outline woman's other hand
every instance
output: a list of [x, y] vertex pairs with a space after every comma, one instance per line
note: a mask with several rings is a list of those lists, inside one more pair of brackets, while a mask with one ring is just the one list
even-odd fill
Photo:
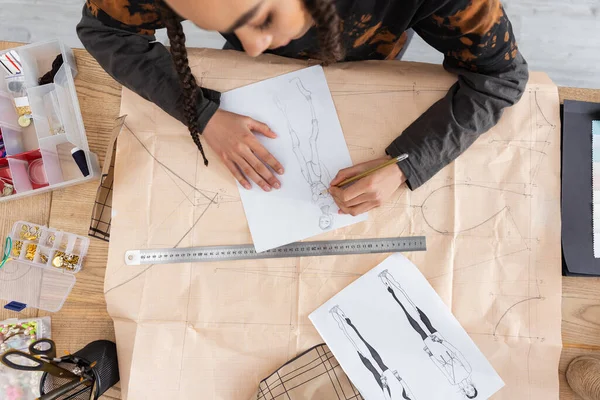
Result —
[[284, 173], [283, 167], [256, 138], [255, 132], [271, 139], [278, 137], [268, 126], [249, 117], [221, 110], [218, 110], [210, 120], [204, 130], [203, 135], [206, 141], [244, 188], [251, 189], [251, 184], [248, 179], [254, 182], [267, 192], [273, 188], [278, 189], [282, 186], [267, 165], [279, 175]]

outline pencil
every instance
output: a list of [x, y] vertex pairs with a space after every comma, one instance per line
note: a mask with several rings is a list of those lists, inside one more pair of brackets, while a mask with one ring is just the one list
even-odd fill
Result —
[[[380, 165], [363, 172], [353, 177], [347, 179], [334, 186], [340, 188], [356, 181], [370, 175], [379, 170], [391, 165], [395, 164], [408, 158], [408, 154], [403, 154], [399, 156], [391, 159], [385, 162]], [[328, 193], [329, 189], [328, 189], [321, 192], [322, 195]]]

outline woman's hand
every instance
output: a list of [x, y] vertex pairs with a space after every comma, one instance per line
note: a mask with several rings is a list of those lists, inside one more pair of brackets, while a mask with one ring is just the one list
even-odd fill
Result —
[[330, 192], [336, 203], [340, 209], [339, 214], [349, 214], [355, 216], [366, 212], [381, 205], [386, 200], [403, 184], [406, 179], [400, 168], [395, 164], [391, 165], [379, 170], [374, 173], [359, 180], [343, 189], [334, 186], [347, 179], [357, 175], [365, 171], [380, 165], [390, 159], [390, 156], [377, 159], [359, 164], [339, 171], [335, 178], [331, 182]]
[[280, 175], [284, 173], [283, 167], [265, 148], [258, 140], [253, 132], [259, 133], [269, 138], [277, 138], [276, 134], [265, 124], [248, 117], [221, 110], [217, 110], [204, 129], [203, 136], [211, 148], [218, 154], [225, 165], [244, 188], [251, 189], [251, 184], [246, 177], [258, 184], [263, 190], [269, 192], [272, 188], [279, 189], [282, 185], [266, 165], [270, 167]]

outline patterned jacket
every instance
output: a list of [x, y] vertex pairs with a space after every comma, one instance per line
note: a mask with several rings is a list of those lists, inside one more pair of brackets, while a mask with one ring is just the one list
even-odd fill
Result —
[[[400, 164], [410, 188], [416, 189], [470, 146], [478, 136], [496, 124], [505, 108], [514, 104], [520, 99], [528, 79], [527, 63], [519, 53], [509, 20], [499, 0], [337, 0], [336, 5], [343, 22], [343, 32], [347, 61], [395, 59], [401, 54], [408, 37], [407, 31], [411, 30], [444, 55], [443, 68], [458, 75], [458, 80], [445, 97], [436, 103], [389, 145], [387, 153], [394, 156], [407, 152], [411, 156]], [[87, 0], [77, 31], [85, 47], [116, 80], [156, 104], [175, 117], [182, 120], [182, 92], [169, 54], [162, 44], [155, 42], [154, 31], [163, 27], [157, 0]], [[304, 58], [317, 53], [315, 28], [301, 38], [269, 52], [287, 57]], [[219, 93], [204, 89], [198, 92], [199, 128], [203, 129], [218, 107]], [[232, 48], [243, 50], [240, 42], [234, 34], [223, 34]]]

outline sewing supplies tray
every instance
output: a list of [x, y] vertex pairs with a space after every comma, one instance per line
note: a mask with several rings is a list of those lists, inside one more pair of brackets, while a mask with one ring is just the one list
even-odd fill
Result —
[[[77, 70], [72, 50], [57, 40], [35, 43], [0, 52], [0, 202], [15, 199], [85, 182], [100, 177], [100, 168], [96, 154], [90, 153], [74, 82]], [[58, 56], [62, 56], [63, 63], [57, 71], [51, 83], [39, 84], [40, 78], [53, 69], [53, 64]], [[82, 166], [78, 165], [72, 153], [82, 149], [85, 159]]]
[[0, 270], [0, 299], [21, 303], [26, 306], [55, 312], [61, 309], [64, 303], [76, 281], [74, 274], [80, 271], [90, 243], [89, 238], [26, 222], [20, 221], [15, 223], [9, 237], [11, 245], [9, 255], [9, 259]]

